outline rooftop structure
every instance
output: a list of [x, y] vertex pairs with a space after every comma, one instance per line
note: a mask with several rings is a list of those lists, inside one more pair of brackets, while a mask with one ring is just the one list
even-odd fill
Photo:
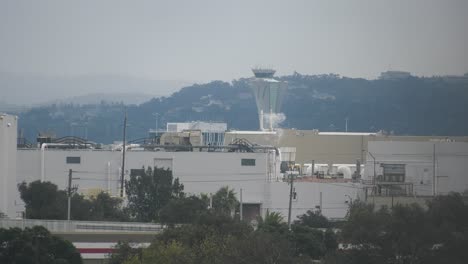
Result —
[[167, 132], [182, 132], [185, 130], [199, 130], [203, 132], [225, 132], [227, 129], [227, 123], [215, 122], [209, 122], [196, 121], [192, 122], [187, 122], [171, 123], [167, 123]]
[[276, 71], [273, 69], [269, 69], [256, 68], [252, 69], [252, 73], [253, 72], [255, 77], [258, 78], [272, 78]]
[[224, 133], [227, 129], [227, 124], [218, 122], [208, 122], [194, 121], [196, 122], [172, 123], [167, 123], [167, 132], [177, 132], [192, 131], [197, 130], [201, 132], [202, 140], [202, 144], [205, 145], [215, 146], [219, 146], [223, 145], [224, 141]]

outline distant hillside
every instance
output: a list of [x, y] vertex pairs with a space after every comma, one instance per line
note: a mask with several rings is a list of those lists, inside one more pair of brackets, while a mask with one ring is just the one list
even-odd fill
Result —
[[[412, 78], [396, 81], [355, 79], [330, 75], [304, 75], [296, 74], [280, 77], [289, 83], [289, 88], [285, 95], [282, 108], [287, 119], [282, 123], [283, 127], [302, 129], [318, 129], [322, 131], [345, 131], [345, 119], [349, 118], [348, 131], [372, 131], [385, 130], [396, 134], [427, 135], [468, 135], [468, 123], [466, 119], [468, 115], [468, 83], [450, 83], [438, 78]], [[106, 143], [121, 139], [124, 108], [127, 108], [129, 124], [128, 133], [130, 139], [146, 137], [148, 129], [156, 127], [154, 113], [158, 113], [160, 127], [164, 127], [166, 122], [178, 122], [196, 120], [227, 122], [230, 129], [258, 129], [258, 118], [253, 94], [246, 84], [246, 78], [229, 83], [218, 81], [186, 87], [168, 97], [154, 98], [139, 105], [130, 105], [103, 103], [86, 105], [64, 104], [34, 108], [20, 115], [20, 127], [28, 138], [33, 139], [39, 131], [53, 131], [59, 136], [72, 134], [84, 137], [87, 131], [88, 137], [94, 141]]]
[[110, 103], [114, 103], [135, 104], [140, 104], [149, 100], [155, 96], [150, 94], [136, 93], [93, 93], [84, 95], [71, 97], [57, 100], [44, 103], [45, 105], [56, 104], [76, 104], [80, 105], [93, 104], [99, 104], [102, 102]]

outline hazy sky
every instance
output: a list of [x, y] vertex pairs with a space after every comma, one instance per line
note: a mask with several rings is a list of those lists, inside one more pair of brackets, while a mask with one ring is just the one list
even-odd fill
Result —
[[418, 75], [461, 74], [468, 72], [468, 0], [425, 0], [311, 1], [252, 1], [193, 0], [189, 1], [124, 1], [112, 0], [42, 1], [0, 0], [0, 71], [42, 73], [55, 75], [108, 74], [121, 74], [163, 80], [231, 80], [235, 78], [251, 76], [250, 67], [259, 65], [275, 67], [280, 74], [290, 74], [294, 71], [310, 74], [328, 73], [332, 72], [347, 76], [374, 78], [382, 71], [390, 69], [410, 71]]

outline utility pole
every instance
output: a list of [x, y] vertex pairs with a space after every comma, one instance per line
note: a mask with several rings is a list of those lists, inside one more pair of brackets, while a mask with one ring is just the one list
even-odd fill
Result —
[[319, 199], [320, 206], [319, 204], [320, 208], [319, 211], [321, 215], [322, 213], [322, 204], [323, 206], [322, 199], [322, 192], [320, 192], [320, 201]]
[[289, 175], [290, 187], [289, 203], [288, 216], [288, 224], [289, 230], [291, 227], [291, 216], [292, 206], [293, 192], [294, 176], [295, 175], [290, 173]]
[[240, 189], [240, 221], [244, 220], [243, 219], [243, 200], [242, 193], [243, 195], [242, 191], [243, 191], [241, 187]]
[[71, 192], [72, 180], [72, 169], [69, 169], [68, 182], [68, 199], [67, 216], [67, 220], [70, 221], [71, 217], [71, 196], [72, 190]]
[[68, 197], [67, 216], [67, 220], [70, 221], [71, 219], [71, 199], [73, 191], [72, 184], [72, 180], [75, 179], [80, 179], [78, 178], [73, 178], [72, 175], [72, 169], [69, 169], [68, 180], [68, 186], [67, 193]]
[[436, 196], [436, 179], [437, 181], [436, 172], [436, 146], [434, 142], [433, 147], [433, 196]]
[[126, 137], [127, 119], [127, 112], [125, 111], [124, 123], [123, 128], [123, 148], [122, 157], [121, 176], [120, 183], [121, 187], [120, 192], [120, 197], [123, 197], [124, 181], [125, 165], [125, 161], [126, 143]]
[[372, 178], [372, 186], [373, 184], [375, 189], [375, 176], [376, 172], [375, 167], [376, 163], [374, 155], [371, 154], [373, 153], [368, 152], [366, 153], [370, 153], [369, 154], [374, 161], [374, 176]]

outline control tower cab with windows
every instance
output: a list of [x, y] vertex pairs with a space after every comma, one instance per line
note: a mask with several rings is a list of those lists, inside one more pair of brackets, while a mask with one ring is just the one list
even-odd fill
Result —
[[280, 109], [284, 92], [287, 87], [287, 83], [274, 78], [275, 70], [271, 69], [257, 68], [252, 69], [254, 77], [249, 80], [249, 85], [252, 89], [254, 93], [259, 117], [259, 126], [261, 131], [268, 129], [273, 131], [274, 125], [274, 120], [281, 109]]

